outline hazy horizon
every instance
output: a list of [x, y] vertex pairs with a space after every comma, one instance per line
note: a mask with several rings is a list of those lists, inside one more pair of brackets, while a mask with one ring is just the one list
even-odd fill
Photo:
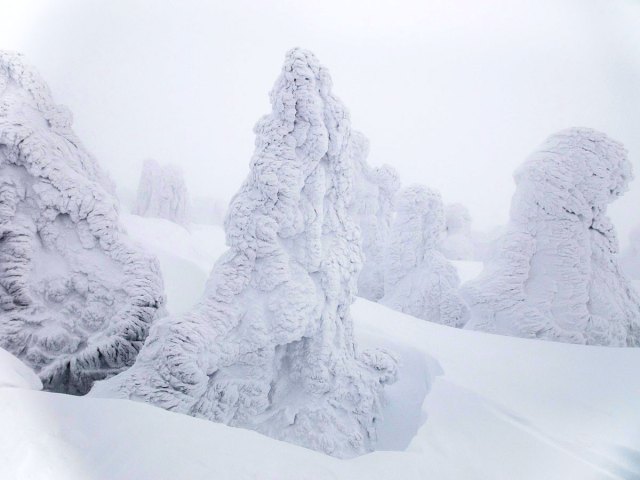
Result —
[[[229, 199], [245, 177], [253, 150], [253, 124], [269, 110], [268, 93], [279, 71], [286, 51], [296, 45], [312, 50], [332, 74], [335, 92], [350, 109], [353, 126], [371, 139], [370, 164], [390, 164], [398, 170], [404, 184], [422, 183], [441, 190], [445, 201], [467, 204], [479, 229], [496, 226], [505, 222], [513, 189], [512, 172], [550, 133], [572, 126], [587, 126], [603, 131], [626, 145], [637, 176], [640, 164], [640, 1], [455, 1], [349, 2], [327, 1], [227, 2], [212, 6], [189, 0], [175, 4], [117, 0], [109, 2], [67, 1], [2, 2], [4, 15], [0, 20], [0, 48], [22, 51], [41, 72], [58, 102], [67, 105], [74, 114], [76, 133], [118, 184], [134, 190], [145, 157], [182, 166], [192, 196], [205, 195]], [[640, 223], [640, 180], [634, 180], [628, 193], [611, 205], [610, 212], [624, 245], [631, 227]]]

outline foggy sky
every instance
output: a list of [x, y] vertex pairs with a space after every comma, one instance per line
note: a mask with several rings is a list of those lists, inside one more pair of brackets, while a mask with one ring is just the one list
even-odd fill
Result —
[[[640, 2], [631, 0], [345, 1], [189, 1], [90, 0], [22, 1], [0, 0], [0, 48], [22, 51], [41, 72], [58, 100], [74, 112], [76, 132], [118, 184], [134, 190], [144, 158], [181, 165], [192, 194], [229, 198], [238, 189], [248, 170], [254, 139], [252, 128], [258, 118], [269, 111], [268, 93], [279, 72], [286, 51], [295, 46], [311, 49], [332, 73], [335, 92], [350, 109], [353, 125], [371, 140], [370, 164], [388, 163], [397, 168], [404, 183], [420, 182], [441, 190], [445, 201], [467, 204], [479, 229], [505, 222], [513, 189], [512, 172], [550, 133], [574, 125], [599, 129], [626, 144], [636, 171], [640, 177]], [[640, 222], [640, 178], [631, 184], [630, 191], [609, 208], [624, 244], [630, 227]]]

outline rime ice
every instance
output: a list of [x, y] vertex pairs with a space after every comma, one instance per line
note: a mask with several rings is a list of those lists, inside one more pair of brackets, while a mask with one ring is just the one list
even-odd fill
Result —
[[121, 230], [111, 184], [71, 130], [71, 116], [64, 108], [54, 104], [47, 87], [34, 70], [24, 64], [21, 56], [0, 51], [0, 346], [15, 354], [38, 373], [46, 389], [71, 393], [87, 393], [94, 380], [110, 377], [132, 364], [163, 301], [162, 282], [156, 260], [131, 243]]
[[216, 262], [201, 301], [185, 316], [161, 319], [154, 327], [135, 365], [123, 374], [96, 385], [94, 394], [119, 396], [144, 401], [172, 410], [232, 425], [255, 429], [268, 435], [343, 458], [372, 450], [376, 436], [375, 422], [379, 416], [384, 384], [394, 380], [396, 367], [393, 358], [381, 351], [359, 352], [354, 343], [350, 310], [363, 257], [356, 226], [347, 209], [351, 201], [354, 168], [348, 146], [351, 132], [348, 111], [332, 93], [330, 76], [310, 52], [296, 49], [288, 53], [282, 72], [271, 93], [272, 112], [261, 119], [255, 127], [256, 147], [248, 177], [230, 205], [226, 220], [227, 252]]
[[511, 335], [593, 345], [640, 346], [640, 303], [637, 295], [622, 273], [617, 258], [618, 244], [614, 228], [606, 214], [607, 205], [625, 191], [633, 173], [623, 145], [594, 130], [574, 128], [553, 135], [534, 153], [529, 157], [515, 175], [517, 189], [512, 201], [510, 219], [506, 232], [497, 242], [481, 276], [464, 286], [464, 292], [475, 313], [468, 327]]

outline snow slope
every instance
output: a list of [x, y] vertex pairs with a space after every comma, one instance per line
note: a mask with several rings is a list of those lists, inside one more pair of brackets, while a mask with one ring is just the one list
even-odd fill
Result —
[[[345, 461], [272, 439], [256, 433], [182, 415], [131, 401], [75, 397], [0, 386], [0, 477], [15, 479], [232, 479], [470, 479], [547, 479], [640, 479], [640, 375], [640, 349], [621, 349], [545, 342], [450, 328], [419, 320], [360, 298], [353, 306], [356, 339], [362, 347], [374, 345], [392, 349], [400, 355], [399, 381], [386, 389], [389, 400], [379, 430], [378, 452]], [[132, 216], [125, 220], [130, 235], [136, 239], [131, 224], [163, 235], [166, 258], [176, 252], [188, 267], [183, 270], [166, 268], [169, 263], [160, 258], [169, 297], [192, 269], [206, 268], [206, 260], [191, 253], [211, 248], [214, 236], [188, 235], [177, 225], [152, 220], [148, 225]], [[0, 355], [0, 379], [6, 378], [7, 364]], [[144, 244], [156, 253], [153, 236], [149, 234]], [[479, 266], [464, 262], [470, 278]]]

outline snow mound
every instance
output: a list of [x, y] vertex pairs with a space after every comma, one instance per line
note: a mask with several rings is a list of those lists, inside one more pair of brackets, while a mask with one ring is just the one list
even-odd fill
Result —
[[397, 212], [390, 235], [385, 261], [385, 295], [381, 301], [386, 306], [422, 319], [460, 328], [467, 322], [468, 310], [458, 293], [459, 281], [456, 269], [444, 256], [438, 248], [444, 232], [444, 214], [442, 201], [439, 193], [421, 185], [414, 185], [404, 189], [399, 195]]
[[162, 166], [156, 161], [151, 158], [144, 162], [138, 188], [136, 201], [133, 213], [141, 216], [161, 218], [183, 225], [188, 224], [190, 218], [188, 193], [182, 171], [179, 167], [170, 164]]
[[17, 358], [5, 350], [0, 348], [0, 389], [9, 387], [14, 388], [38, 390], [42, 390], [42, 383], [38, 376], [33, 371]]
[[329, 74], [310, 53], [296, 48], [288, 53], [282, 72], [271, 93], [272, 112], [261, 119], [255, 128], [257, 139], [249, 177], [233, 199], [226, 219], [227, 251], [214, 266], [202, 300], [184, 316], [165, 318], [156, 323], [133, 368], [93, 388], [94, 395], [123, 397], [143, 401], [172, 410], [232, 425], [255, 429], [270, 436], [341, 457], [353, 456], [373, 449], [383, 398], [383, 386], [395, 379], [396, 364], [392, 356], [382, 351], [358, 351], [354, 342], [349, 308], [354, 298], [362, 257], [356, 224], [349, 215], [354, 171], [348, 146], [351, 133], [347, 111], [332, 93]]
[[384, 255], [395, 208], [395, 197], [400, 187], [400, 181], [397, 173], [392, 167], [385, 165], [375, 169], [369, 166], [366, 161], [369, 149], [368, 140], [359, 132], [353, 131], [351, 135], [350, 148], [354, 169], [354, 186], [353, 201], [350, 208], [351, 213], [360, 228], [364, 257], [364, 262], [358, 278], [358, 295], [371, 300], [378, 301], [384, 296]]
[[502, 237], [498, 240], [481, 276], [463, 287], [463, 292], [473, 310], [473, 317], [468, 326], [472, 328], [510, 335], [592, 345], [640, 346], [640, 298], [623, 274], [617, 258], [618, 244], [614, 228], [606, 214], [607, 205], [625, 191], [632, 176], [631, 166], [624, 147], [601, 133], [589, 129], [573, 128], [553, 135], [528, 159], [515, 175], [517, 187], [512, 203], [510, 220]]
[[79, 394], [87, 392], [94, 381], [116, 374], [132, 364], [163, 302], [162, 283], [157, 261], [131, 242], [120, 229], [112, 185], [72, 132], [70, 114], [62, 107], [55, 104], [45, 83], [17, 54], [0, 52], [0, 346], [17, 356], [37, 372], [46, 389]]

